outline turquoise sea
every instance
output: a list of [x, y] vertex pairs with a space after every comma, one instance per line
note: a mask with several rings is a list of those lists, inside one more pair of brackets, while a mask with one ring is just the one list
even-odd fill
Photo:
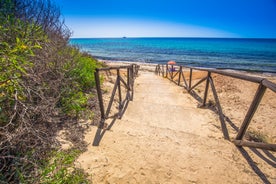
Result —
[[117, 61], [127, 61], [164, 64], [170, 60], [175, 60], [179, 64], [186, 66], [205, 67], [209, 68], [230, 69], [259, 72], [276, 73], [276, 39], [260, 39], [216, 38], [82, 38], [84, 39], [75, 38], [70, 39], [70, 43], [79, 47], [82, 51], [86, 51], [98, 59]]

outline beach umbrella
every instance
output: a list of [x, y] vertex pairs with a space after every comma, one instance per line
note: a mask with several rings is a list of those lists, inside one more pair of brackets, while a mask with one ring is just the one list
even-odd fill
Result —
[[171, 65], [175, 65], [177, 63], [175, 61], [171, 60], [170, 61], [169, 60], [167, 64]]

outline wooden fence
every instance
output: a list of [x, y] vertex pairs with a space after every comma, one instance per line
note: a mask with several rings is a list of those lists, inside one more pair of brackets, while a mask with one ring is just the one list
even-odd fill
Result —
[[[232, 142], [237, 146], [244, 146], [264, 149], [269, 150], [276, 151], [276, 144], [271, 144], [258, 142], [254, 142], [243, 140], [243, 138], [250, 123], [258, 107], [267, 88], [271, 90], [276, 94], [276, 84], [264, 78], [249, 76], [236, 73], [232, 73], [225, 71], [215, 69], [211, 69], [192, 67], [188, 67], [172, 65], [156, 65], [155, 73], [162, 76], [167, 78], [175, 83], [180, 86], [181, 81], [184, 81], [183, 87], [187, 90], [190, 94], [194, 88], [205, 81], [206, 83], [202, 105], [205, 107], [209, 88], [210, 85], [214, 97], [216, 106], [221, 124], [223, 130], [225, 125], [226, 127], [224, 115], [222, 109], [215, 86], [214, 81], [213, 83], [212, 73], [218, 74], [230, 77], [244, 80], [259, 84], [259, 85], [254, 97], [241, 125], [234, 141]], [[197, 84], [192, 85], [192, 78], [194, 69], [195, 70], [204, 71], [208, 74], [196, 83]], [[188, 69], [189, 75], [189, 80], [186, 80], [184, 73], [184, 68]], [[227, 132], [223, 132], [225, 138], [229, 140], [229, 136]], [[178, 76], [177, 80], [174, 79]]]
[[[96, 69], [95, 73], [94, 73], [96, 84], [97, 93], [99, 104], [101, 115], [101, 120], [99, 126], [99, 128], [103, 128], [105, 120], [111, 117], [109, 117], [109, 116], [115, 97], [117, 90], [118, 92], [119, 105], [118, 109], [119, 111], [116, 116], [120, 119], [126, 107], [127, 103], [133, 99], [134, 91], [133, 92], [134, 80], [137, 75], [138, 75], [139, 65], [133, 64], [132, 65], [124, 66], [113, 67], [101, 68]], [[115, 69], [116, 73], [116, 78], [115, 82], [110, 99], [108, 103], [107, 109], [105, 109], [104, 104], [101, 86], [100, 76], [100, 72], [105, 71], [110, 71]], [[121, 75], [121, 70], [126, 70], [126, 78], [126, 82]], [[125, 98], [123, 98], [121, 89], [122, 87], [126, 89], [127, 90]]]

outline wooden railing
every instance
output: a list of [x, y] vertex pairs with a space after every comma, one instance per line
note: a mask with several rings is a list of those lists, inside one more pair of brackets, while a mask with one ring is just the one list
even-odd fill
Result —
[[[194, 88], [205, 81], [206, 83], [203, 100], [201, 106], [205, 106], [208, 94], [209, 87], [210, 85], [212, 90], [215, 101], [215, 103], [221, 124], [223, 130], [227, 129], [226, 128], [225, 119], [222, 109], [215, 86], [213, 81], [212, 74], [218, 74], [251, 82], [260, 84], [259, 85], [254, 97], [241, 125], [234, 141], [232, 142], [237, 146], [244, 146], [269, 150], [276, 151], [276, 144], [263, 143], [259, 142], [255, 142], [247, 141], [243, 140], [248, 127], [258, 107], [267, 88], [271, 90], [276, 94], [276, 84], [264, 78], [257, 77], [244, 75], [236, 73], [232, 73], [225, 71], [214, 69], [201, 68], [193, 67], [188, 67], [172, 65], [156, 65], [155, 73], [162, 76], [167, 78], [172, 81], [178, 85], [180, 85], [181, 81], [185, 81], [184, 82], [183, 86], [190, 94]], [[207, 72], [207, 75], [196, 83], [197, 84], [192, 85], [192, 78], [194, 69], [195, 70], [203, 71]], [[184, 68], [188, 69], [189, 75], [189, 80], [186, 80], [184, 73]], [[229, 136], [227, 131], [223, 131], [224, 138], [229, 140]], [[174, 79], [178, 76], [177, 80]]]
[[[118, 104], [119, 102], [118, 110], [119, 110], [117, 114], [115, 115], [119, 118], [121, 118], [124, 111], [126, 107], [127, 103], [133, 99], [134, 92], [133, 88], [134, 84], [134, 81], [137, 75], [138, 75], [139, 65], [133, 64], [132, 65], [124, 66], [113, 67], [101, 68], [96, 69], [95, 73], [94, 73], [96, 84], [97, 93], [99, 104], [101, 115], [101, 120], [99, 124], [99, 128], [103, 128], [105, 120], [111, 117], [109, 117], [109, 116], [115, 97], [115, 96], [118, 91]], [[114, 86], [112, 92], [111, 96], [106, 109], [105, 110], [104, 104], [101, 86], [100, 76], [100, 72], [106, 71], [110, 71], [115, 69], [116, 73], [116, 78]], [[121, 75], [121, 70], [125, 70], [126, 74], [126, 82], [124, 79]], [[123, 99], [121, 87], [122, 89], [122, 87], [126, 89], [127, 90], [126, 95]]]

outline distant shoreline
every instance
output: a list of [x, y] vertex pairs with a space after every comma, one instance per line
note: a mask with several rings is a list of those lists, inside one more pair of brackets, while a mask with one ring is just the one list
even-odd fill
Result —
[[[151, 70], [154, 71], [156, 66], [159, 64], [155, 63], [146, 63], [137, 61], [124, 61], [108, 60], [96, 59], [99, 61], [107, 64], [108, 65], [114, 65], [118, 66], [123, 65], [137, 64], [141, 66], [147, 67], [147, 70]], [[276, 78], [276, 73], [265, 72], [251, 71], [240, 70], [230, 69], [211, 68], [205, 68], [207, 69], [214, 69], [226, 71], [232, 73], [238, 73], [247, 75], [251, 75], [261, 77], [270, 78], [268, 77]], [[184, 65], [178, 65], [178, 64], [175, 66], [183, 66], [185, 67]], [[197, 67], [199, 68], [203, 68], [205, 67]], [[185, 68], [187, 69], [190, 67], [187, 67]]]
[[264, 40], [276, 40], [276, 38], [248, 38], [250, 37], [246, 38], [230, 37], [73, 37], [69, 39], [71, 40], [78, 39], [148, 39], [152, 38], [154, 39], [158, 38], [167, 39], [165, 38], [172, 39], [190, 39], [229, 39], [246, 40]]

